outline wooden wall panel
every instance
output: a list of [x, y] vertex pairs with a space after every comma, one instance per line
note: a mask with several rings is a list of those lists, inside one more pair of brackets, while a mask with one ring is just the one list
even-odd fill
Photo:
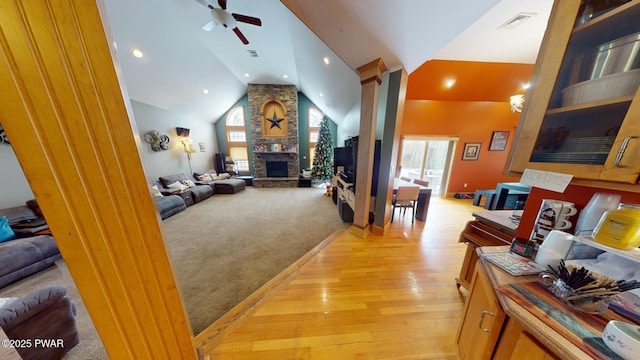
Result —
[[8, 0], [0, 2], [1, 52], [0, 80], [3, 90], [0, 100], [0, 117], [31, 187], [41, 207], [110, 357], [116, 359], [195, 359], [191, 330], [175, 280], [162, 235], [160, 220], [145, 177], [139, 152], [139, 138], [114, 66], [115, 58], [109, 47], [113, 42], [103, 28], [101, 16], [105, 14], [103, 3], [80, 0]]

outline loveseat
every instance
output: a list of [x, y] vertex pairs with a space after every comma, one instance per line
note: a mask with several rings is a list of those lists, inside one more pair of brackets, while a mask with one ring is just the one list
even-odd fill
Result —
[[50, 285], [25, 296], [12, 300], [0, 307], [0, 327], [10, 340], [19, 340], [24, 346], [15, 348], [23, 360], [41, 360], [59, 359], [72, 348], [79, 343], [79, 335], [76, 320], [76, 307], [72, 300], [66, 296], [67, 288], [61, 285]]
[[17, 281], [51, 266], [58, 260], [62, 258], [54, 239], [50, 234], [48, 227], [37, 206], [19, 206], [0, 210], [0, 218], [6, 216], [10, 230], [15, 233], [16, 238], [0, 242], [0, 288]]
[[[205, 184], [209, 184], [214, 190], [215, 194], [233, 194], [240, 191], [245, 189], [246, 185], [245, 181], [241, 179], [226, 177], [221, 178], [219, 174], [217, 174], [215, 170], [211, 169], [203, 172], [195, 172], [193, 176], [196, 178], [197, 183]], [[206, 180], [202, 177], [207, 175], [207, 174], [211, 176], [211, 180]]]

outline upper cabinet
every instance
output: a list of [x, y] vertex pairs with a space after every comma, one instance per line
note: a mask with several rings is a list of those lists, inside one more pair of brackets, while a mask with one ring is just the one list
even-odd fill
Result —
[[[626, 1], [591, 1], [563, 0], [555, 2], [537, 61], [530, 90], [525, 96], [526, 101], [518, 126], [507, 169], [512, 172], [521, 173], [526, 168], [574, 174], [574, 178], [629, 183], [637, 183], [640, 170], [640, 92], [637, 87], [640, 82], [640, 0]], [[614, 7], [609, 9], [602, 9], [602, 4]]]

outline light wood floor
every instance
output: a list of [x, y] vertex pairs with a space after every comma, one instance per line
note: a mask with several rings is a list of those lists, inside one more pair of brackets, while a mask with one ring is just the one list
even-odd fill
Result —
[[464, 303], [465, 290], [458, 290], [455, 283], [466, 247], [456, 241], [466, 222], [472, 218], [471, 212], [484, 210], [472, 205], [470, 200], [432, 198], [426, 223], [417, 221], [412, 227], [409, 215], [403, 220], [397, 217], [384, 237], [371, 235], [364, 240], [345, 232], [335, 234], [264, 288], [195, 338], [202, 359], [456, 359], [455, 338]]

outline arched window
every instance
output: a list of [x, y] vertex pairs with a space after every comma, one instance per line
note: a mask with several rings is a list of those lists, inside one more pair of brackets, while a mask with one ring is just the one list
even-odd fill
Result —
[[225, 126], [227, 137], [227, 147], [228, 155], [234, 160], [238, 173], [250, 174], [250, 172], [247, 141], [244, 108], [241, 106], [233, 109], [227, 115], [225, 122]]
[[313, 108], [309, 108], [309, 113], [308, 136], [309, 141], [308, 145], [309, 151], [309, 167], [312, 167], [315, 154], [315, 147], [318, 140], [319, 134], [319, 130], [323, 117], [323, 113], [317, 109]]

